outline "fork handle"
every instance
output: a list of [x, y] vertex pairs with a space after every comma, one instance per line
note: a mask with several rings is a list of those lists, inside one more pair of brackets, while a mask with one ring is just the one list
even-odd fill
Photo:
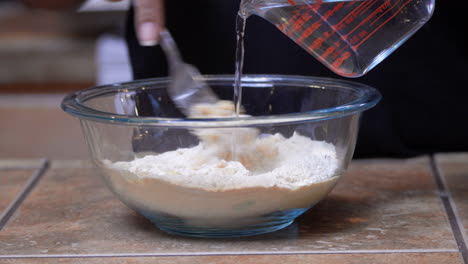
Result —
[[165, 30], [162, 30], [160, 34], [160, 42], [161, 46], [165, 53], [170, 65], [173, 66], [177, 64], [182, 63], [181, 56], [176, 44], [169, 31]]

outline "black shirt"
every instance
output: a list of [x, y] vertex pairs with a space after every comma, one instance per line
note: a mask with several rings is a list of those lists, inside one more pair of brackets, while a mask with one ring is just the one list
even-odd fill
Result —
[[[355, 153], [355, 157], [370, 157], [383, 156], [404, 157], [436, 152], [457, 151], [468, 151], [468, 84], [468, 74], [467, 45], [463, 17], [454, 15], [457, 6], [447, 1], [437, 1], [433, 18], [401, 47], [365, 76], [354, 80], [370, 85], [381, 91], [383, 99], [379, 105], [364, 114]], [[221, 1], [217, 0], [204, 0], [202, 1], [166, 1], [167, 25], [176, 39], [186, 61], [197, 66], [205, 74], [230, 74], [234, 73], [235, 35], [235, 20], [240, 0]], [[291, 74], [340, 78], [325, 67], [268, 22], [258, 17], [252, 16], [247, 22], [246, 44], [245, 73]], [[142, 47], [137, 44], [133, 23], [133, 10], [130, 10], [126, 35], [135, 79], [167, 76], [166, 61], [160, 47]]]

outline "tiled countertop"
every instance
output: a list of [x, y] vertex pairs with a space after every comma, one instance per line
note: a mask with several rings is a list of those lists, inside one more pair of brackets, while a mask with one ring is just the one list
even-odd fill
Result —
[[89, 163], [78, 161], [0, 160], [0, 263], [222, 263], [408, 263], [463, 263], [467, 260], [468, 202], [468, 154], [439, 154], [432, 157], [423, 157], [405, 160], [361, 160], [353, 162], [348, 172], [329, 196], [286, 229], [270, 234], [245, 238], [217, 239], [186, 238], [167, 234], [160, 231], [146, 220], [126, 207], [107, 190]]

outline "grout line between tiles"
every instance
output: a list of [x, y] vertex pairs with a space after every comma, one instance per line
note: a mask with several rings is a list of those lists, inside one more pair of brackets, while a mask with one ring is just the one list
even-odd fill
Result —
[[[461, 218], [458, 212], [459, 212], [458, 208], [453, 198], [450, 188], [446, 188], [447, 196], [448, 194], [450, 204], [453, 209], [454, 215], [460, 229], [460, 232], [465, 243], [465, 248], [468, 252], [468, 243], [467, 245], [468, 239], [468, 233], [467, 235], [465, 231], [464, 233], [464, 226], [461, 220]], [[440, 176], [440, 178], [444, 186], [448, 186], [447, 181], [445, 175], [442, 170], [438, 165], [437, 161], [435, 161], [435, 165]]]
[[209, 252], [187, 253], [145, 253], [111, 254], [113, 253], [105, 254], [54, 254], [18, 255], [1, 255], [0, 259], [15, 258], [101, 258], [124, 257], [185, 257], [208, 256], [233, 256], [256, 255], [299, 255], [330, 254], [410, 254], [433, 253], [459, 253], [459, 251], [454, 249], [410, 249], [406, 250], [402, 249], [403, 250], [355, 250], [333, 251], [298, 251], [290, 252], [292, 251], [284, 252], [273, 251], [243, 252]]
[[40, 166], [30, 178], [23, 189], [15, 198], [10, 204], [3, 214], [0, 215], [0, 231], [2, 230], [16, 210], [21, 204], [32, 190], [38, 182], [49, 166], [49, 160], [43, 159]]
[[445, 209], [452, 231], [460, 252], [463, 260], [465, 264], [468, 264], [468, 248], [465, 242], [465, 238], [464, 236], [460, 219], [456, 211], [456, 206], [454, 203], [446, 184], [439, 166], [438, 166], [434, 156], [431, 156], [430, 163], [439, 193], [439, 195]]

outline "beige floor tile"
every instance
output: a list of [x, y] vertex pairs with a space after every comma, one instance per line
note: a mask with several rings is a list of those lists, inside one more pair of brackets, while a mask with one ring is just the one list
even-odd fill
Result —
[[444, 211], [436, 192], [428, 160], [424, 158], [412, 160], [368, 160], [353, 163], [350, 170], [327, 199], [298, 219], [296, 223], [285, 229], [271, 234], [247, 238], [219, 239], [198, 239], [169, 235], [157, 230], [150, 222], [128, 209], [111, 195], [92, 169], [50, 169], [0, 235], [0, 255], [24, 255], [47, 254], [57, 255], [76, 254], [196, 254], [311, 252], [328, 252], [362, 250], [385, 251], [393, 250], [456, 251], [456, 245]]
[[272, 264], [276, 263], [287, 264], [309, 264], [311, 263], [318, 264], [384, 264], [404, 263], [407, 264], [418, 264], [422, 263], [427, 264], [463, 264], [458, 253], [434, 253], [416, 254], [334, 254], [306, 255], [253, 255], [231, 256], [198, 256], [176, 257], [138, 257], [112, 258], [64, 258], [52, 259], [48, 258], [38, 259], [0, 259], [0, 263], [23, 263], [27, 264], [58, 263], [67, 263], [82, 264], [86, 263], [105, 264], [111, 263], [134, 264], [144, 264], [148, 263], [167, 264], [171, 264], [175, 263], [182, 264], [236, 264], [240, 263], [247, 264]]
[[6, 208], [13, 202], [15, 198], [25, 187], [28, 180], [33, 176], [34, 170], [28, 169], [12, 169], [4, 170], [0, 169], [0, 217], [4, 212]]
[[440, 170], [441, 175], [444, 179], [444, 181], [453, 200], [456, 213], [459, 218], [461, 226], [464, 232], [465, 244], [468, 244], [468, 153], [461, 153], [457, 154], [440, 154], [436, 156], [437, 164]]

